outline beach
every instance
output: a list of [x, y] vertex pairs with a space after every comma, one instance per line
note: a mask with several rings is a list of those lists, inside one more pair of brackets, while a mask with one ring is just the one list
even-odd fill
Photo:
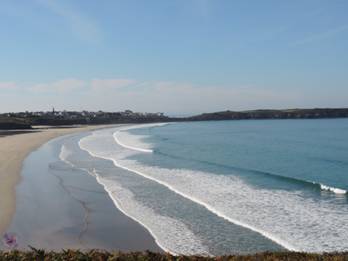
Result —
[[[82, 128], [81, 132], [55, 138], [37, 147], [33, 146], [20, 165], [20, 180], [15, 187], [15, 199], [10, 207], [14, 209], [3, 232], [16, 235], [19, 250], [26, 249], [30, 246], [47, 250], [74, 249], [97, 249], [129, 251], [139, 251], [148, 250], [188, 255], [194, 254], [219, 256], [232, 253], [245, 254], [268, 251], [295, 251], [314, 252], [345, 251], [347, 232], [341, 228], [347, 223], [347, 189], [346, 168], [347, 142], [346, 129], [348, 125], [347, 119], [321, 120], [248, 121], [202, 122], [164, 124], [115, 125], [91, 131]], [[2, 146], [7, 158], [6, 164], [17, 156], [15, 144], [19, 146], [39, 133], [5, 136], [6, 141], [12, 140], [12, 145]], [[319, 129], [318, 133], [313, 134], [312, 129]], [[329, 177], [326, 170], [333, 174]], [[330, 139], [335, 133], [335, 140]]]
[[23, 160], [27, 157], [29, 153], [48, 141], [56, 137], [68, 134], [99, 128], [102, 126], [83, 126], [85, 127], [67, 128], [57, 128], [39, 129], [31, 131], [21, 131], [13, 133], [14, 132], [2, 132], [2, 136], [0, 136], [0, 213], [0, 234], [3, 234], [10, 223], [16, 207], [15, 188], [21, 178], [20, 175]]
[[[1, 154], [0, 169], [1, 179], [0, 196], [1, 200], [0, 211], [1, 228], [0, 233], [16, 233], [18, 249], [27, 249], [31, 246], [47, 249], [56, 250], [65, 248], [84, 249], [97, 249], [131, 251], [151, 250], [157, 252], [163, 252], [147, 229], [120, 211], [114, 204], [104, 187], [98, 183], [94, 176], [82, 169], [76, 168], [60, 160], [62, 151], [65, 147], [65, 143], [89, 134], [91, 130], [113, 127], [109, 125], [99, 125], [86, 127], [37, 129], [32, 131], [18, 131], [3, 132], [0, 141]], [[93, 160], [89, 163], [94, 164]]]

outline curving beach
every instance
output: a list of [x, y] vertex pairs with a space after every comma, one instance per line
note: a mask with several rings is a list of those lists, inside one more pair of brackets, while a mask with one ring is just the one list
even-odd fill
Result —
[[100, 128], [103, 126], [85, 126], [83, 127], [51, 128], [45, 129], [41, 129], [30, 131], [20, 131], [13, 134], [13, 132], [3, 132], [0, 138], [0, 215], [0, 234], [3, 234], [10, 223], [14, 213], [16, 204], [15, 193], [15, 188], [20, 180], [20, 174], [22, 167], [22, 163], [29, 153], [48, 141], [56, 137], [68, 134]]
[[56, 250], [72, 247], [78, 249], [116, 249], [125, 251], [148, 250], [163, 252], [152, 236], [144, 227], [127, 216], [115, 207], [104, 188], [91, 176], [82, 169], [74, 168], [69, 169], [69, 165], [59, 161], [61, 151], [64, 146], [64, 141], [88, 134], [90, 130], [101, 129], [115, 126], [98, 125], [94, 126], [70, 128], [53, 128], [19, 132], [4, 132], [0, 140], [1, 155], [0, 168], [1, 179], [0, 232], [3, 235], [8, 232], [16, 234], [19, 249], [28, 249], [28, 245], [42, 248]]

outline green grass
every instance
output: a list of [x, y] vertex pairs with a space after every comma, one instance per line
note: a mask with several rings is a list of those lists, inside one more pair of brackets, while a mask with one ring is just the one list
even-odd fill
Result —
[[209, 260], [254, 261], [264, 260], [268, 261], [273, 260], [299, 261], [304, 260], [319, 261], [323, 260], [338, 261], [348, 261], [348, 252], [342, 253], [334, 253], [314, 254], [291, 252], [268, 252], [250, 255], [235, 255], [216, 257], [185, 256], [173, 256], [169, 254], [163, 254], [146, 251], [147, 252], [131, 252], [127, 253], [119, 252], [110, 252], [95, 250], [84, 252], [77, 250], [63, 250], [60, 252], [47, 251], [35, 249], [33, 247], [32, 251], [23, 252], [15, 250], [7, 252], [0, 252], [0, 261], [5, 260], [16, 260], [20, 261], [29, 260], [45, 260], [49, 261], [70, 260], [82, 260], [80, 261], [97, 260], [101, 261], [108, 260], [120, 260], [128, 261], [137, 260], [141, 261], [154, 260]]

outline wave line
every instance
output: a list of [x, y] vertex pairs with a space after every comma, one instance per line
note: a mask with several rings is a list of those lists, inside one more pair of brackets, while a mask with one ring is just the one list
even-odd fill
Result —
[[171, 185], [166, 182], [156, 179], [149, 175], [133, 169], [129, 168], [118, 163], [114, 158], [110, 157], [101, 156], [94, 153], [89, 150], [83, 146], [81, 142], [84, 139], [81, 139], [78, 143], [81, 149], [86, 151], [92, 156], [98, 158], [102, 158], [107, 160], [111, 160], [115, 166], [134, 173], [158, 183], [166, 187], [172, 191], [183, 197], [192, 201], [204, 207], [211, 212], [220, 217], [232, 223], [251, 230], [256, 232], [260, 234], [282, 246], [288, 250], [293, 251], [298, 251], [296, 248], [283, 240], [267, 232], [240, 221], [232, 218], [218, 211], [208, 204], [192, 196], [187, 195], [184, 193], [178, 190]]

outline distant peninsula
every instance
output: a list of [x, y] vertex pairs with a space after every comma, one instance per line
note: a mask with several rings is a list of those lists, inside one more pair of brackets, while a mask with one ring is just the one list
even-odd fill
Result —
[[295, 109], [273, 110], [225, 111], [208, 113], [187, 117], [171, 117], [167, 116], [162, 113], [147, 113], [135, 112], [128, 110], [121, 112], [107, 112], [99, 111], [95, 112], [87, 111], [56, 111], [54, 110], [46, 112], [28, 112], [6, 113], [0, 114], [0, 129], [4, 130], [19, 129], [29, 129], [36, 125], [60, 126], [69, 125], [85, 125], [131, 123], [175, 122], [198, 121], [238, 120], [267, 119], [309, 119], [332, 118], [348, 118], [348, 108], [315, 108], [313, 109]]
[[348, 118], [348, 108], [315, 108], [313, 109], [296, 109], [274, 110], [260, 110], [238, 111], [225, 111], [210, 113], [205, 113], [187, 118], [188, 120], [193, 121], [198, 121], [221, 120], [233, 120], [256, 119], [309, 119], [332, 118]]

